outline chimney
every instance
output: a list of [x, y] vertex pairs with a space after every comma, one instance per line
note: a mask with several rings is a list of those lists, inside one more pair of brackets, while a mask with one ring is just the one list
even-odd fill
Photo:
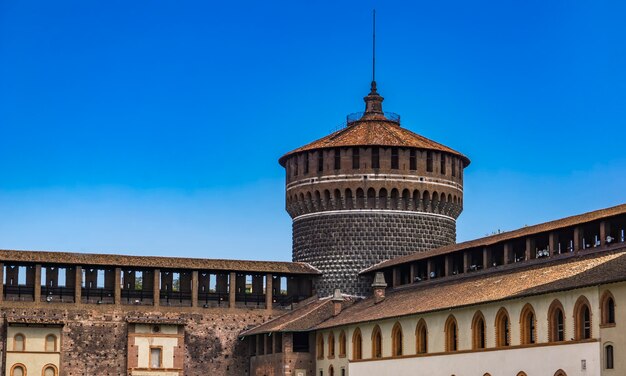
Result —
[[344, 299], [341, 293], [340, 289], [336, 289], [335, 288], [333, 298], [332, 296], [331, 300], [333, 303], [333, 316], [336, 316], [341, 312], [342, 308], [342, 304], [344, 300]]
[[372, 285], [375, 303], [376, 304], [382, 302], [385, 298], [385, 290], [387, 286], [383, 272], [377, 272], [375, 275], [374, 281]]

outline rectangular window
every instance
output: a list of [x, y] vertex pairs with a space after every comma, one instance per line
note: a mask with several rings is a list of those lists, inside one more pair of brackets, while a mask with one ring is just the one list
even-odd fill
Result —
[[319, 150], [318, 155], [318, 172], [322, 172], [324, 169], [324, 161], [323, 150]]
[[339, 170], [341, 167], [341, 160], [340, 149], [335, 149], [334, 152], [334, 168], [335, 170]]
[[410, 149], [410, 170], [417, 170], [417, 165], [416, 150], [412, 149], [411, 151]]
[[380, 168], [380, 161], [379, 148], [377, 147], [372, 147], [372, 156], [371, 154], [372, 159], [371, 164], [372, 164], [372, 168], [376, 169]]
[[357, 147], [356, 147], [352, 149], [352, 168], [355, 169], [359, 169], [360, 167], [360, 149]]
[[391, 147], [391, 169], [398, 169], [399, 167], [399, 160], [398, 149], [397, 147], [393, 147], [392, 149]]
[[440, 155], [440, 173], [443, 175], [447, 174], [446, 173], [446, 157], [443, 153], [441, 154]]
[[451, 161], [451, 173], [454, 178], [456, 175], [456, 158], [452, 158]]
[[304, 173], [305, 175], [309, 173], [309, 154], [307, 151], [304, 155]]
[[158, 347], [151, 347], [150, 350], [150, 368], [162, 368], [162, 349]]
[[427, 151], [427, 155], [426, 168], [427, 172], [433, 172], [433, 155], [431, 151]]

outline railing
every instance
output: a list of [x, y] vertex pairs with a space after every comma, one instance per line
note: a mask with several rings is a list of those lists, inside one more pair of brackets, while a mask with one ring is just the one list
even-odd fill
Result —
[[[356, 112], [354, 113], [348, 114], [346, 117], [346, 124], [350, 126], [350, 124], [360, 120], [365, 114], [365, 112]], [[387, 120], [400, 124], [400, 115], [392, 112], [384, 112], [383, 114], [387, 119]]]
[[237, 303], [243, 303], [246, 305], [250, 304], [254, 304], [258, 306], [262, 304], [265, 304], [265, 294], [240, 293], [237, 293], [235, 297]]
[[200, 292], [198, 295], [198, 305], [202, 304], [203, 307], [207, 308], [211, 306], [228, 306], [229, 302], [229, 292]]
[[52, 302], [60, 301], [61, 302], [75, 302], [75, 287], [59, 287], [41, 286], [41, 301]]
[[160, 304], [170, 306], [191, 306], [191, 301], [192, 295], [190, 291], [160, 291]]
[[147, 305], [153, 305], [153, 300], [154, 294], [152, 290], [146, 291], [142, 290], [122, 289], [121, 292], [122, 304]]
[[4, 296], [5, 300], [16, 300], [20, 301], [25, 300], [34, 300], [34, 286], [27, 286], [19, 285], [17, 286], [4, 286]]
[[87, 302], [94, 302], [98, 304], [114, 304], [114, 289], [110, 288], [82, 288], [81, 293], [81, 299]]
[[273, 303], [278, 305], [282, 307], [287, 307], [300, 302], [308, 298], [307, 296], [303, 295], [274, 295], [273, 298]]

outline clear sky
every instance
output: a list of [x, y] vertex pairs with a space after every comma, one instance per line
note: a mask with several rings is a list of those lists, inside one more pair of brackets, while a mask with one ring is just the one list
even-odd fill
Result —
[[251, 2], [163, 1], [44, 1], [0, 1], [0, 248], [225, 258], [290, 260], [291, 256], [291, 221], [284, 209], [284, 172], [276, 160], [287, 151], [325, 135], [343, 121], [347, 113], [363, 110], [370, 79], [371, 9], [377, 8], [377, 79], [386, 110], [400, 113], [404, 127], [459, 150], [473, 160], [465, 175], [465, 209], [458, 222], [459, 241], [626, 202], [626, 27], [626, 1], [406, 1]]

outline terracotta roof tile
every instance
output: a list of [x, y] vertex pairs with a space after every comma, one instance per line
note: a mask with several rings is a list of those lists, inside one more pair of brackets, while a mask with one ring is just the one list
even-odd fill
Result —
[[360, 120], [352, 123], [348, 126], [327, 136], [294, 150], [286, 154], [279, 159], [279, 163], [284, 166], [287, 158], [291, 155], [304, 151], [325, 148], [360, 146], [387, 146], [408, 147], [445, 152], [459, 156], [464, 160], [466, 167], [471, 162], [466, 156], [448, 147], [419, 135], [400, 126], [397, 122], [381, 119], [374, 120]]
[[479, 273], [462, 278], [431, 283], [409, 285], [405, 288], [387, 291], [386, 299], [376, 305], [372, 297], [356, 303], [342, 311], [339, 315], [317, 325], [314, 329], [328, 328], [337, 326], [456, 308], [560, 291], [593, 286], [600, 284], [618, 282], [626, 280], [626, 246], [616, 251], [587, 254], [580, 257], [572, 257], [506, 271]]
[[617, 215], [626, 213], [626, 204], [622, 204], [617, 206], [590, 212], [557, 220], [535, 225], [523, 227], [523, 228], [490, 236], [438, 248], [423, 252], [419, 252], [409, 255], [399, 257], [379, 263], [361, 271], [361, 275], [393, 266], [425, 259], [431, 257], [477, 247], [489, 246], [500, 242], [555, 230]]
[[319, 270], [305, 263], [295, 262], [261, 261], [230, 260], [220, 259], [208, 259], [169, 257], [133, 256], [102, 254], [73, 253], [40, 251], [0, 250], [0, 260], [4, 262], [17, 262], [63, 264], [115, 266], [141, 268], [170, 268], [200, 270], [233, 271], [267, 273], [302, 274], [308, 274], [315, 275], [320, 274]]

